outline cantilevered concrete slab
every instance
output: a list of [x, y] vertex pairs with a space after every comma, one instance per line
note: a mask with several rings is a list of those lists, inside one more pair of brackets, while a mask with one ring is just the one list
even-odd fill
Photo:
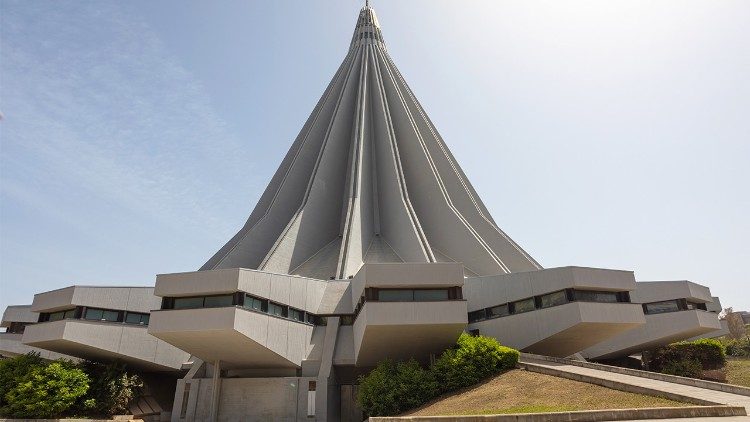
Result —
[[629, 293], [636, 287], [633, 272], [579, 267], [565, 267], [536, 271], [467, 279], [464, 288], [464, 296], [469, 302], [469, 330], [478, 330], [480, 334], [496, 337], [503, 344], [528, 352], [562, 357], [571, 355], [590, 346], [646, 323], [640, 305], [629, 303]]
[[[424, 360], [432, 354], [437, 355], [454, 344], [461, 332], [465, 329], [467, 320], [467, 302], [460, 296], [451, 297], [446, 293], [444, 297], [420, 299], [420, 293], [444, 291], [439, 289], [454, 289], [459, 292], [464, 282], [462, 265], [454, 263], [402, 264], [365, 264], [352, 281], [353, 302], [360, 303], [360, 308], [353, 325], [354, 359], [356, 366], [374, 366], [383, 359], [403, 360], [413, 358]], [[389, 297], [383, 293], [393, 292], [400, 293], [407, 292], [414, 288], [414, 296], [410, 302], [408, 297]]]
[[137, 368], [149, 371], [179, 371], [190, 355], [146, 333], [150, 309], [159, 309], [160, 299], [154, 296], [152, 287], [103, 287], [73, 286], [65, 288], [35, 295], [31, 310], [40, 313], [40, 322], [26, 327], [22, 339], [23, 344], [87, 359], [106, 361], [121, 360]]
[[721, 329], [717, 314], [708, 310], [708, 305], [714, 301], [707, 287], [688, 281], [660, 281], [658, 282], [638, 282], [636, 290], [630, 295], [633, 302], [641, 304], [645, 314], [646, 324], [597, 344], [580, 352], [585, 357], [591, 359], [609, 359], [627, 356], [674, 342], [716, 331]]
[[26, 327], [37, 323], [39, 318], [39, 314], [31, 311], [31, 305], [14, 305], [6, 308], [3, 314], [0, 326], [6, 329], [6, 332], [0, 333], [0, 357], [11, 357], [31, 353], [35, 353], [44, 359], [53, 360], [60, 359], [79, 360], [75, 357], [53, 352], [23, 344], [21, 340]]

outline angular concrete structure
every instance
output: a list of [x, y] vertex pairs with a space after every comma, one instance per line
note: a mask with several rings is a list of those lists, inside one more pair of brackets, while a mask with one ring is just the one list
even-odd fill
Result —
[[650, 349], [720, 330], [721, 326], [716, 313], [708, 311], [708, 306], [714, 302], [708, 288], [693, 282], [682, 281], [638, 282], [636, 289], [631, 295], [632, 302], [641, 304], [646, 320], [646, 324], [591, 347], [581, 352], [584, 357], [591, 359], [610, 359], [624, 357]]
[[0, 334], [0, 358], [7, 358], [30, 353], [34, 353], [45, 359], [52, 360], [60, 359], [79, 360], [75, 357], [23, 344], [21, 340], [26, 327], [37, 323], [39, 318], [39, 314], [35, 312], [31, 311], [31, 305], [16, 305], [7, 307], [3, 314], [0, 326], [7, 330]]
[[153, 287], [108, 287], [72, 286], [35, 295], [31, 310], [39, 314], [39, 323], [27, 326], [21, 340], [23, 344], [86, 359], [105, 361], [120, 360], [140, 370], [177, 372], [189, 358], [189, 354], [148, 334], [147, 329], [151, 309], [159, 309], [160, 299], [153, 295]]
[[605, 346], [599, 355], [621, 353], [671, 338], [668, 332], [679, 321], [678, 337], [703, 333], [712, 324], [705, 312], [694, 309], [668, 316], [670, 326], [657, 325], [649, 303], [677, 299], [687, 308], [711, 302], [710, 294], [692, 283], [673, 283], [652, 291], [636, 284], [633, 272], [580, 267], [544, 268], [498, 227], [390, 57], [374, 10], [367, 4], [360, 12], [346, 56], [243, 227], [197, 271], [157, 275], [155, 289], [72, 287], [36, 296], [33, 307], [43, 323], [28, 327], [22, 339], [26, 344], [93, 359], [124, 359], [136, 367], [175, 372], [192, 356], [189, 372], [176, 384], [171, 421], [296, 420], [361, 421], [362, 415], [355, 402], [358, 378], [384, 359], [416, 359], [425, 363], [453, 344], [463, 331], [493, 336], [507, 345], [538, 354], [565, 356]]
[[631, 303], [629, 295], [636, 285], [633, 272], [577, 267], [567, 267], [476, 278], [467, 278], [463, 293], [469, 302], [469, 329], [499, 339], [502, 343], [526, 352], [565, 357], [644, 324], [645, 320], [641, 306]]

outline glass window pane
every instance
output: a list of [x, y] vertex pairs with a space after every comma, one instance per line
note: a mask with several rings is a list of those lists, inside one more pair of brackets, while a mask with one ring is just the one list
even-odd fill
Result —
[[125, 322], [131, 324], [142, 324], [147, 325], [149, 315], [145, 314], [137, 313], [127, 313], [126, 317], [125, 318]]
[[75, 309], [73, 309], [64, 312], [64, 318], [69, 319], [75, 318]]
[[118, 321], [119, 317], [119, 313], [118, 311], [104, 310], [103, 313], [102, 319], [104, 320], [113, 322]]
[[678, 304], [676, 300], [667, 301], [645, 304], [645, 310], [647, 314], [658, 314], [662, 313], [675, 312], [680, 310]]
[[385, 289], [383, 290], [378, 290], [378, 301], [390, 301], [397, 302], [414, 301], [414, 290], [407, 290]]
[[615, 292], [593, 291], [575, 290], [575, 296], [576, 300], [581, 301], [593, 302], [616, 303], [618, 302], [617, 293]]
[[354, 317], [351, 315], [342, 315], [340, 319], [340, 324], [343, 326], [353, 325], [354, 321]]
[[469, 323], [471, 323], [479, 321], [486, 319], [486, 313], [484, 309], [481, 309], [481, 310], [469, 312], [468, 315], [468, 319]]
[[85, 319], [90, 320], [102, 320], [104, 311], [100, 309], [86, 309]]
[[549, 294], [541, 296], [542, 308], [546, 308], [560, 305], [564, 304], [568, 302], [566, 292], [564, 291], [560, 291]]
[[233, 295], [223, 295], [221, 296], [209, 296], [205, 297], [204, 306], [205, 308], [214, 307], [223, 307], [232, 306], [233, 302]]
[[430, 290], [414, 290], [414, 301], [437, 301], [448, 300], [448, 289], [432, 289]]
[[508, 304], [503, 304], [505, 305], [501, 305], [493, 307], [488, 309], [488, 317], [492, 318], [495, 317], [499, 317], [506, 316], [510, 314]]
[[181, 298], [174, 298], [174, 309], [188, 309], [203, 308], [203, 297], [185, 297]]
[[64, 312], [57, 312], [49, 314], [49, 318], [48, 321], [55, 321], [62, 320], [64, 317]]
[[141, 323], [144, 325], [148, 325], [150, 320], [150, 315], [148, 314], [143, 314], [141, 318]]
[[283, 316], [284, 312], [283, 313], [284, 310], [282, 306], [274, 303], [269, 303], [268, 309], [268, 313], [273, 315], [282, 316]]
[[535, 302], [533, 298], [529, 298], [521, 301], [514, 302], [515, 308], [514, 313], [518, 314], [519, 313], [527, 312], [535, 310]]

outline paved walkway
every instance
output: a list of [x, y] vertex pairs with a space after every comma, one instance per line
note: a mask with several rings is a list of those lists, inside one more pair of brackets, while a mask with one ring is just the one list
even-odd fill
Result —
[[[744, 406], [750, 415], [750, 396], [746, 396], [673, 383], [617, 373], [554, 362], [542, 361], [531, 359], [524, 359], [522, 362], [576, 374], [642, 387], [673, 393], [726, 405], [739, 406]], [[750, 421], [750, 416], [742, 417], [705, 418], [705, 420], [729, 421], [739, 420]], [[702, 419], [688, 419], [692, 421]]]

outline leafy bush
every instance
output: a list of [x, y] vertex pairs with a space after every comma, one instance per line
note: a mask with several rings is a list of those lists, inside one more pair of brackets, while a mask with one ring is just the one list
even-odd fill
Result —
[[23, 380], [33, 368], [44, 364], [44, 360], [40, 357], [38, 353], [30, 353], [25, 355], [21, 355], [11, 359], [6, 359], [0, 360], [0, 410], [7, 405], [5, 397], [8, 391], [15, 387], [22, 378]]
[[700, 378], [702, 371], [702, 365], [698, 360], [692, 359], [681, 361], [669, 361], [664, 364], [660, 372], [665, 374], [696, 378]]
[[436, 395], [437, 385], [430, 372], [422, 368], [416, 360], [412, 359], [406, 362], [395, 363], [390, 360], [381, 361], [367, 376], [361, 376], [359, 380], [359, 387], [358, 400], [364, 412], [371, 416], [386, 416], [395, 415], [409, 409], [423, 404]]
[[359, 377], [359, 387], [358, 402], [368, 416], [391, 416], [424, 404], [438, 394], [451, 391], [472, 385], [486, 378], [516, 366], [520, 355], [518, 351], [501, 345], [493, 338], [481, 336], [473, 336], [463, 333], [459, 338], [455, 347], [447, 350], [435, 362], [429, 370], [425, 370], [413, 359], [406, 362], [395, 363], [389, 360], [383, 361], [367, 375]]
[[750, 340], [745, 338], [741, 339], [729, 339], [722, 343], [725, 345], [727, 355], [735, 357], [750, 357]]
[[15, 385], [6, 391], [3, 398], [4, 402], [2, 413], [19, 418], [48, 418], [60, 415], [67, 410], [89, 390], [89, 377], [84, 371], [78, 368], [72, 362], [62, 360], [49, 363], [40, 362], [33, 362], [34, 358], [20, 362], [25, 370], [17, 365], [14, 380]]
[[143, 383], [139, 376], [128, 373], [124, 364], [117, 362], [107, 364], [89, 361], [85, 361], [79, 365], [91, 378], [89, 393], [76, 405], [77, 412], [81, 414], [87, 413], [92, 415], [108, 417], [117, 414], [128, 413], [128, 406], [136, 397]]
[[52, 362], [41, 359], [38, 354], [31, 353], [10, 359], [0, 360], [0, 414], [21, 418], [45, 418], [64, 415], [110, 416], [127, 412], [130, 403], [137, 395], [142, 384], [140, 377], [127, 372], [125, 366], [120, 363], [105, 364], [86, 361], [77, 364], [66, 360], [60, 360]]
[[723, 368], [726, 363], [726, 349], [718, 340], [710, 339], [702, 339], [694, 341], [674, 343], [651, 352], [648, 361], [649, 370], [658, 372], [691, 377], [700, 377], [701, 372], [707, 370], [717, 370]]
[[515, 368], [520, 355], [518, 351], [501, 345], [496, 339], [484, 336], [472, 336], [463, 332], [457, 342], [457, 347], [445, 351], [432, 367], [433, 372], [442, 392], [451, 391], [472, 385], [490, 376], [505, 370]]

